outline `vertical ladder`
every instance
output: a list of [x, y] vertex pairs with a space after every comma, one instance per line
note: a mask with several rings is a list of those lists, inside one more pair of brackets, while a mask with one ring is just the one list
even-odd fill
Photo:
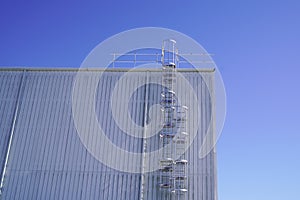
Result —
[[188, 143], [188, 135], [186, 131], [186, 118], [187, 106], [179, 106], [176, 97], [175, 89], [176, 77], [176, 64], [178, 60], [178, 53], [176, 47], [175, 48], [176, 41], [172, 40], [163, 40], [162, 55], [162, 83], [163, 87], [161, 95], [161, 107], [163, 119], [162, 120], [162, 129], [160, 133], [160, 144], [163, 149], [162, 154], [160, 157], [160, 176], [159, 186], [162, 193], [162, 199], [175, 199], [182, 200], [187, 199], [187, 166], [188, 162], [185, 155], [185, 151]]

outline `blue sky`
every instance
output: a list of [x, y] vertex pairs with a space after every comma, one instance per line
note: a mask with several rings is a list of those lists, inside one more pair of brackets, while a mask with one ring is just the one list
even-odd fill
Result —
[[300, 121], [300, 96], [299, 92], [300, 80], [299, 76], [300, 68], [299, 56], [300, 50], [300, 2], [295, 0], [278, 1], [262, 0], [243, 1], [239, 0], [218, 1], [214, 0], [205, 1], [201, 0], [195, 1], [159, 1], [150, 1], [76, 1], [52, 1], [48, 3], [40, 1], [1, 1], [0, 12], [0, 66], [53, 67], [78, 67], [90, 51], [100, 42], [112, 35], [135, 27], [155, 26], [173, 29], [186, 34], [198, 41], [207, 51], [214, 54], [214, 59], [222, 74], [227, 92], [228, 103], [227, 108], [227, 117], [224, 129], [218, 144], [218, 162], [219, 200], [265, 200], [300, 199], [299, 189], [300, 185], [300, 133], [299, 129]]

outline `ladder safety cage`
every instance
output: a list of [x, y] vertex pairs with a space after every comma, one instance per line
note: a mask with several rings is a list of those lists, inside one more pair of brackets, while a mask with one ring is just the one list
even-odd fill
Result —
[[188, 162], [186, 158], [185, 152], [188, 142], [188, 135], [186, 131], [186, 123], [187, 119], [186, 115], [188, 108], [185, 106], [178, 105], [178, 102], [176, 98], [175, 81], [176, 83], [176, 67], [178, 63], [178, 51], [176, 48], [176, 40], [163, 40], [161, 61], [162, 65], [162, 83], [161, 102], [160, 100], [162, 115], [162, 128], [159, 135], [160, 137], [160, 143], [162, 150], [160, 157], [159, 186], [162, 192], [162, 196], [165, 196], [167, 191], [167, 199], [178, 199], [183, 200], [187, 199], [188, 184], [187, 183], [187, 168]]

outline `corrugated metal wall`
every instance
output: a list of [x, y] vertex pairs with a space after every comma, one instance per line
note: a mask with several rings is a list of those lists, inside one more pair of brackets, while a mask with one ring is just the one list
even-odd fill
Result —
[[[13, 122], [14, 115], [17, 103], [18, 94], [19, 90], [22, 72], [12, 72], [6, 71], [0, 73], [0, 169], [0, 173], [2, 173], [5, 161], [10, 135]], [[2, 178], [2, 174], [1, 175]]]
[[[75, 128], [72, 116], [72, 90], [76, 71], [43, 71], [34, 70], [24, 73], [23, 82], [23, 87], [19, 110], [5, 177], [2, 198], [8, 199], [139, 199], [141, 192], [141, 174], [121, 172], [110, 168], [97, 161], [86, 149], [80, 140]], [[188, 199], [216, 200], [215, 165], [215, 152], [211, 153], [203, 159], [198, 159], [199, 147], [207, 130], [212, 132], [214, 127], [207, 127], [206, 121], [211, 119], [212, 109], [211, 111], [212, 101], [202, 77], [209, 81], [208, 87], [213, 88], [213, 72], [203, 72], [201, 77], [198, 73], [184, 72], [184, 76], [189, 80], [201, 102], [201, 111], [200, 116], [203, 121], [198, 134], [188, 151], [189, 167], [189, 186]], [[132, 137], [122, 132], [114, 123], [111, 111], [109, 106], [111, 94], [115, 84], [125, 72], [117, 71], [105, 72], [98, 85], [96, 100], [96, 111], [98, 120], [107, 136], [116, 145], [126, 150], [134, 152], [142, 152], [143, 139]], [[0, 158], [3, 164], [6, 153], [8, 140], [11, 131], [14, 111], [21, 82], [22, 71], [0, 71], [0, 115], [1, 119], [0, 124], [1, 131], [0, 136]], [[147, 108], [146, 115], [149, 111], [150, 106], [160, 101], [160, 86], [153, 84], [147, 87], [141, 87], [133, 95], [130, 107], [132, 120], [143, 126], [145, 113], [145, 106], [146, 88], [148, 91]], [[157, 185], [157, 172], [145, 173], [145, 185], [144, 189], [145, 199], [160, 199], [161, 195]], [[161, 74], [157, 72], [129, 72], [133, 74], [125, 79], [128, 84], [146, 83], [146, 75], [151, 79], [161, 79]], [[147, 151], [157, 148], [159, 140], [158, 135], [147, 139], [148, 146]], [[96, 78], [92, 72], [85, 72], [87, 81]], [[129, 160], [124, 157], [123, 165], [128, 164]], [[156, 158], [145, 163], [157, 162]], [[95, 141], [95, 145], [99, 145], [99, 141]]]

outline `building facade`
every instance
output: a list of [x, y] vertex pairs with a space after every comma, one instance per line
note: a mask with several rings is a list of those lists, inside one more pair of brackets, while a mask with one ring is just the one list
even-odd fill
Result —
[[[124, 200], [143, 199], [157, 200], [162, 199], [176, 199], [170, 190], [161, 189], [161, 169], [150, 171], [142, 171], [143, 167], [159, 161], [160, 155], [144, 159], [141, 155], [141, 162], [133, 163], [124, 156], [121, 161], [118, 155], [111, 155], [111, 159], [119, 159], [117, 163], [123, 166], [133, 164], [142, 169], [136, 173], [127, 172], [114, 169], [102, 163], [90, 153], [79, 137], [72, 115], [72, 95], [77, 69], [0, 69], [0, 149], [1, 199], [120, 199]], [[156, 104], [161, 104], [162, 99], [161, 94], [164, 88], [158, 84], [153, 84], [151, 80], [162, 81], [162, 73], [160, 69], [145, 69], [133, 70], [113, 68], [104, 71], [98, 84], [95, 97], [95, 111], [100, 125], [111, 142], [124, 150], [142, 154], [156, 150], [161, 144], [160, 133], [146, 138], [139, 138], [126, 134], [115, 124], [110, 105], [110, 98], [116, 84], [124, 74], [128, 74], [123, 80], [125, 84], [120, 92], [126, 92], [126, 84], [130, 85], [141, 84], [133, 94], [128, 104], [131, 120], [144, 128], [148, 124], [151, 107]], [[214, 147], [205, 157], [199, 158], [199, 150], [202, 145], [210, 145], [214, 138], [214, 93], [214, 69], [204, 69], [199, 71], [191, 69], [178, 69], [194, 90], [199, 102], [199, 111], [197, 118], [200, 124], [191, 123], [187, 124], [187, 133], [191, 130], [198, 130], [184, 154], [187, 161], [187, 181], [184, 199], [207, 200], [217, 200], [216, 151]], [[81, 70], [87, 83], [94, 78], [101, 69]], [[95, 146], [101, 146], [101, 142], [91, 139]], [[177, 91], [181, 89], [179, 80], [176, 87]], [[89, 132], [89, 125], [87, 120], [86, 125], [86, 131]], [[194, 112], [195, 108], [189, 108], [187, 112]], [[160, 119], [153, 123], [162, 124]], [[119, 113], [123, 112], [121, 106]]]

